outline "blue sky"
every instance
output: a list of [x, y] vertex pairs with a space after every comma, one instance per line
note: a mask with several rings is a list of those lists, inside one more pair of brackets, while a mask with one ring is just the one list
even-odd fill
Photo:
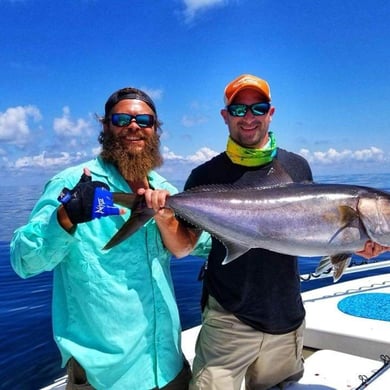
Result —
[[21, 183], [43, 183], [57, 171], [96, 156], [99, 150], [97, 139], [100, 127], [94, 116], [103, 114], [104, 102], [113, 91], [126, 86], [135, 86], [148, 92], [155, 100], [163, 126], [162, 145], [165, 161], [160, 173], [172, 180], [185, 179], [193, 167], [225, 149], [227, 137], [227, 129], [219, 113], [223, 105], [222, 94], [226, 84], [241, 73], [253, 73], [269, 81], [276, 112], [271, 126], [279, 146], [303, 155], [309, 160], [315, 176], [327, 173], [369, 173], [388, 172], [390, 159], [390, 49], [390, 2], [386, 0], [327, 0], [264, 1], [260, 0], [116, 0], [110, 1], [96, 0], [48, 1], [38, 0], [0, 0], [0, 182], [8, 184]]

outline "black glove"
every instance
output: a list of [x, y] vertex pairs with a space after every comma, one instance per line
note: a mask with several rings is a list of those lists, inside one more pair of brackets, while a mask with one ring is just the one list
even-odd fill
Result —
[[114, 215], [119, 215], [121, 210], [113, 205], [113, 198], [108, 185], [102, 182], [92, 180], [91, 176], [83, 174], [80, 180], [75, 187], [71, 190], [65, 187], [61, 192], [58, 199], [63, 205], [71, 222], [75, 225], [76, 224], [90, 221], [95, 218], [99, 218], [103, 216]]

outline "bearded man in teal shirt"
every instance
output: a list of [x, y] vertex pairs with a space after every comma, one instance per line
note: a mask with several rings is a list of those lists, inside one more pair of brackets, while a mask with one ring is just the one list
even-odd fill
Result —
[[[112, 94], [105, 104], [105, 115], [102, 119], [103, 130], [99, 139], [102, 145], [102, 153], [95, 159], [67, 169], [53, 177], [47, 184], [26, 225], [16, 230], [11, 245], [11, 263], [17, 274], [26, 279], [45, 271], [54, 271], [53, 298], [53, 328], [55, 340], [60, 350], [63, 365], [68, 367], [68, 389], [105, 389], [187, 389], [190, 371], [180, 348], [180, 323], [169, 266], [171, 255], [182, 257], [190, 253], [196, 243], [198, 234], [178, 221], [171, 210], [163, 208], [167, 195], [177, 193], [176, 189], [153, 170], [163, 163], [159, 148], [160, 123], [154, 103], [147, 94], [137, 88], [124, 88]], [[115, 192], [132, 192], [144, 195], [147, 205], [157, 211], [156, 215], [130, 238], [109, 250], [102, 248], [128, 218], [128, 212], [107, 206], [105, 214], [120, 214], [99, 219], [99, 207], [95, 207], [97, 193], [110, 194], [109, 190]]]

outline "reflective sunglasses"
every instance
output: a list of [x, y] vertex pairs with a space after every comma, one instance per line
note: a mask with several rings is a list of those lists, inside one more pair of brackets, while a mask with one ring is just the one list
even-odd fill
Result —
[[155, 124], [155, 120], [154, 116], [150, 114], [146, 114], [132, 115], [124, 113], [114, 113], [116, 114], [112, 114], [111, 119], [112, 125], [120, 127], [124, 127], [129, 125], [134, 118], [137, 124], [137, 125], [141, 127], [142, 128], [151, 127]]
[[233, 104], [229, 105], [226, 107], [230, 115], [237, 117], [244, 117], [249, 109], [250, 109], [253, 115], [258, 116], [262, 116], [266, 114], [270, 110], [271, 104], [267, 102], [261, 102], [259, 103], [255, 103], [250, 105], [242, 104]]

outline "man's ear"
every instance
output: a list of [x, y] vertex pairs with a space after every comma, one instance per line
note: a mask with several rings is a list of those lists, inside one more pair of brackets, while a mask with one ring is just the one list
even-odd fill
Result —
[[275, 112], [275, 108], [276, 107], [272, 106], [269, 111], [269, 117], [271, 123], [272, 119], [272, 118]]
[[228, 119], [228, 113], [226, 109], [221, 109], [221, 111], [220, 112], [222, 117], [223, 117], [225, 124], [228, 124], [227, 117]]

